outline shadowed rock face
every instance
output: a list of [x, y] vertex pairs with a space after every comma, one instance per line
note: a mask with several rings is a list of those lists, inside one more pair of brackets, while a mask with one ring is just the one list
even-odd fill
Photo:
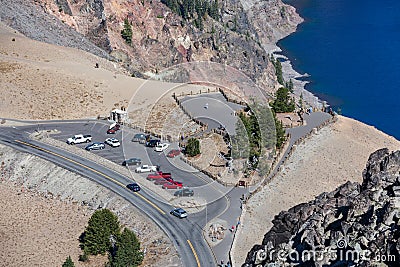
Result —
[[362, 184], [348, 182], [329, 193], [323, 193], [310, 202], [298, 205], [275, 216], [271, 230], [265, 235], [261, 245], [255, 245], [249, 253], [243, 267], [258, 266], [268, 266], [268, 264], [278, 264], [273, 266], [295, 265], [300, 266], [370, 266], [375, 263], [393, 267], [399, 265], [400, 239], [400, 151], [389, 153], [388, 149], [381, 149], [371, 154], [363, 174], [363, 180]]

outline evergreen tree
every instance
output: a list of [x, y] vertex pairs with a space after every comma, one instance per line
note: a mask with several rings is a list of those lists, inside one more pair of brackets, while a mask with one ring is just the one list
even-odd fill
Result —
[[62, 266], [63, 267], [75, 267], [75, 266], [70, 256], [68, 256]]
[[121, 32], [121, 34], [122, 38], [127, 42], [125, 43], [131, 44], [132, 42], [132, 27], [129, 22], [127, 18], [124, 21], [124, 28]]
[[279, 113], [292, 112], [295, 110], [295, 104], [293, 98], [290, 98], [288, 89], [284, 87], [282, 87], [277, 90], [276, 97], [274, 101], [271, 106], [275, 113]]
[[82, 236], [81, 241], [81, 246], [83, 249], [85, 254], [92, 255], [103, 254], [109, 250], [111, 246], [111, 238], [119, 233], [119, 224], [117, 216], [113, 214], [110, 210], [107, 209], [95, 210], [89, 221], [85, 231]]
[[249, 125], [246, 118], [243, 113], [239, 113], [239, 118], [236, 123], [235, 133], [236, 134], [232, 136], [231, 145], [232, 146], [231, 151], [232, 156], [234, 159], [243, 158], [248, 158], [250, 154], [249, 152], [250, 148], [248, 132], [247, 128]]
[[275, 127], [276, 129], [276, 147], [277, 149], [281, 148], [284, 143], [286, 140], [286, 134], [284, 129], [283, 126], [282, 122], [278, 120], [274, 112]]
[[254, 100], [250, 107], [255, 114], [255, 116], [257, 119], [258, 127], [258, 131], [261, 136], [260, 147], [263, 148], [270, 149], [274, 147], [275, 142], [276, 138], [275, 123], [273, 113], [270, 108], [267, 104], [258, 103]]
[[116, 243], [114, 252], [110, 258], [111, 267], [134, 267], [138, 266], [142, 263], [143, 259], [143, 253], [140, 249], [140, 243], [136, 236], [132, 231], [125, 227], [123, 231], [120, 235], [118, 235]]
[[289, 89], [288, 90], [292, 93], [293, 93], [293, 90], [294, 88], [292, 79], [291, 79], [287, 82], [285, 82], [285, 87]]
[[303, 94], [301, 93], [299, 100], [299, 105], [301, 109], [303, 106]]
[[284, 85], [284, 81], [282, 73], [282, 67], [281, 63], [279, 59], [276, 59], [274, 64], [275, 68], [275, 75], [276, 73], [277, 80], [279, 84]]
[[185, 148], [185, 153], [191, 157], [195, 156], [201, 153], [200, 150], [200, 143], [198, 139], [194, 138], [190, 138], [187, 143], [186, 147]]

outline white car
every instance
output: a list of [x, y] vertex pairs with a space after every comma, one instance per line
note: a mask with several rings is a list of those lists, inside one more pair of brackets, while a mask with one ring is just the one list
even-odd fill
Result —
[[107, 138], [105, 141], [105, 143], [113, 147], [119, 147], [120, 145], [120, 143], [118, 139], [114, 138]]
[[142, 165], [142, 166], [135, 169], [135, 172], [140, 173], [149, 172], [153, 172], [157, 171], [157, 166]]
[[167, 143], [162, 143], [158, 144], [155, 148], [155, 151], [160, 152], [161, 152], [168, 148], [169, 146], [169, 144]]

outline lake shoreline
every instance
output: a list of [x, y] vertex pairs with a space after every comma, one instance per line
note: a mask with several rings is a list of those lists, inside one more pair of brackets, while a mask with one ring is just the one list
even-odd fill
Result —
[[302, 18], [302, 22], [301, 22], [296, 26], [296, 30], [292, 32], [283, 38], [278, 40], [274, 45], [264, 46], [265, 50], [271, 55], [275, 58], [280, 60], [282, 65], [282, 72], [284, 80], [287, 81], [292, 80], [294, 87], [293, 93], [295, 97], [297, 103], [301, 95], [303, 96], [303, 101], [308, 105], [315, 108], [320, 109], [324, 106], [327, 107], [329, 105], [325, 99], [320, 98], [314, 93], [307, 89], [307, 85], [309, 85], [311, 81], [309, 80], [310, 74], [306, 73], [300, 73], [301, 71], [296, 70], [292, 63], [296, 59], [291, 57], [287, 51], [280, 45], [281, 41], [298, 31], [298, 27], [302, 24], [307, 23], [307, 19], [300, 16], [300, 12], [298, 10], [301, 6], [301, 4], [295, 4], [288, 1], [283, 1], [283, 3], [291, 6], [296, 9], [296, 13]]

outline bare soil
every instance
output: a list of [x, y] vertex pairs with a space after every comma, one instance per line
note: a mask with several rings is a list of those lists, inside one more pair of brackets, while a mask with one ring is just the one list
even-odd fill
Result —
[[400, 148], [400, 142], [375, 128], [349, 118], [339, 116], [338, 121], [322, 129], [316, 134], [307, 139], [305, 143], [299, 145], [296, 150], [283, 166], [281, 172], [268, 184], [251, 198], [244, 207], [244, 212], [242, 223], [238, 229], [232, 254], [235, 266], [239, 266], [244, 263], [246, 255], [255, 244], [261, 244], [263, 237], [272, 226], [272, 219], [281, 211], [286, 210], [298, 204], [310, 201], [316, 196], [324, 192], [329, 192], [347, 181], [362, 182], [362, 172], [370, 154], [378, 149], [386, 147], [393, 151]]

